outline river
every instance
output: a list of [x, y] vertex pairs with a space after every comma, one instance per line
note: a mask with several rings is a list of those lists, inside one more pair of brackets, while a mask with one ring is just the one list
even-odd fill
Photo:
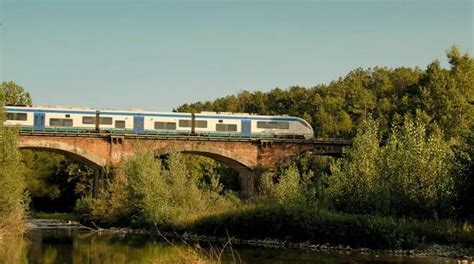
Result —
[[[220, 246], [210, 246], [203, 243], [199, 246], [194, 244], [188, 245], [182, 242], [176, 242], [170, 243], [162, 240], [158, 240], [146, 235], [101, 233], [75, 227], [49, 227], [37, 227], [29, 231], [24, 238], [6, 238], [0, 239], [0, 263], [62, 263], [87, 264], [110, 263], [118, 264], [127, 263], [207, 263], [217, 260]], [[234, 246], [223, 252], [221, 259], [223, 263], [359, 263], [457, 263], [457, 260], [434, 257], [421, 257], [378, 255], [374, 253], [365, 254], [350, 252], [329, 252], [292, 249], [276, 249]]]

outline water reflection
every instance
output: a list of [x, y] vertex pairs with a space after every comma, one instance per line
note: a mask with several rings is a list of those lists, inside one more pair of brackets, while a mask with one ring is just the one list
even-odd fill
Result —
[[187, 247], [181, 244], [172, 246], [166, 243], [157, 241], [146, 236], [137, 235], [98, 234], [76, 229], [38, 229], [29, 233], [27, 237], [31, 240], [28, 252], [28, 257], [29, 263], [112, 263], [120, 264], [124, 263], [164, 263], [193, 258]]
[[[29, 232], [26, 238], [5, 238], [0, 241], [0, 263], [64, 263], [85, 264], [112, 263], [116, 264], [129, 263], [210, 263], [216, 258], [209, 258], [209, 248], [203, 249], [196, 253], [192, 246], [187, 246], [180, 243], [173, 245], [142, 235], [99, 234], [79, 229], [36, 229]], [[233, 251], [238, 254], [242, 262], [247, 263], [451, 263], [457, 263], [455, 261], [438, 258], [422, 258], [352, 254], [344, 252], [339, 253], [335, 252], [328, 253], [311, 251], [251, 248], [240, 247]], [[234, 259], [228, 250], [222, 259], [224, 263], [233, 263]]]

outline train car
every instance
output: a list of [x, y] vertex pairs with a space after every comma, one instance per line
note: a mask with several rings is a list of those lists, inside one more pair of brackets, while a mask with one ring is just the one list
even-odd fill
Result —
[[125, 134], [168, 134], [198, 136], [229, 137], [287, 138], [304, 138], [308, 139], [314, 137], [313, 129], [306, 121], [300, 118], [287, 116], [269, 116], [239, 113], [229, 113], [203, 112], [195, 114], [185, 113], [177, 113], [155, 112], [139, 110], [99, 110], [88, 108], [41, 107], [5, 106], [7, 115], [6, 126], [18, 126], [24, 131], [35, 131], [86, 132], [116, 133]]
[[[284, 138], [304, 138], [308, 139], [314, 137], [314, 133], [312, 127], [304, 120], [300, 118], [287, 116], [271, 116], [257, 115], [242, 113], [228, 113], [202, 112], [195, 115], [196, 123], [196, 130], [198, 133], [201, 126], [203, 131], [205, 129], [214, 135], [223, 136], [227, 135], [232, 136], [236, 135], [246, 137], [275, 138], [273, 137]], [[207, 128], [203, 127], [207, 124]]]

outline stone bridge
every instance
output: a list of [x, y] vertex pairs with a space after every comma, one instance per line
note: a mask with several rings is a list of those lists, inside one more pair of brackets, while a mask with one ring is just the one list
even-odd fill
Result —
[[97, 194], [98, 188], [98, 179], [102, 177], [105, 167], [113, 168], [133, 153], [137, 145], [154, 150], [157, 155], [166, 154], [173, 148], [180, 152], [199, 155], [211, 158], [222, 163], [239, 172], [241, 197], [251, 197], [255, 192], [255, 178], [252, 172], [257, 167], [273, 167], [280, 161], [307, 152], [323, 155], [343, 156], [346, 146], [351, 145], [349, 141], [330, 139], [314, 139], [310, 140], [282, 139], [226, 138], [183, 136], [118, 135], [87, 133], [21, 132], [19, 139], [19, 147], [23, 149], [44, 150], [62, 154], [90, 166], [96, 170], [94, 184], [94, 193]]

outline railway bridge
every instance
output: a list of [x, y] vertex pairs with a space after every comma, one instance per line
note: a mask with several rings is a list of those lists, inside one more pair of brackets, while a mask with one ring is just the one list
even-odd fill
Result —
[[94, 196], [98, 193], [99, 181], [104, 175], [105, 167], [113, 168], [119, 165], [121, 161], [133, 154], [137, 144], [141, 147], [155, 150], [156, 155], [166, 154], [172, 149], [185, 153], [200, 155], [211, 158], [222, 163], [235, 170], [239, 173], [240, 191], [242, 197], [251, 197], [255, 192], [256, 178], [253, 172], [256, 167], [272, 167], [282, 160], [307, 152], [312, 152], [318, 155], [342, 156], [351, 142], [346, 140], [317, 138], [309, 140], [297, 139], [270, 139], [248, 138], [227, 138], [203, 136], [169, 135], [137, 135], [129, 134], [123, 135], [95, 133], [45, 132], [27, 132], [21, 131], [19, 138], [19, 147], [23, 149], [44, 150], [59, 153], [86, 164], [95, 169], [94, 182]]

